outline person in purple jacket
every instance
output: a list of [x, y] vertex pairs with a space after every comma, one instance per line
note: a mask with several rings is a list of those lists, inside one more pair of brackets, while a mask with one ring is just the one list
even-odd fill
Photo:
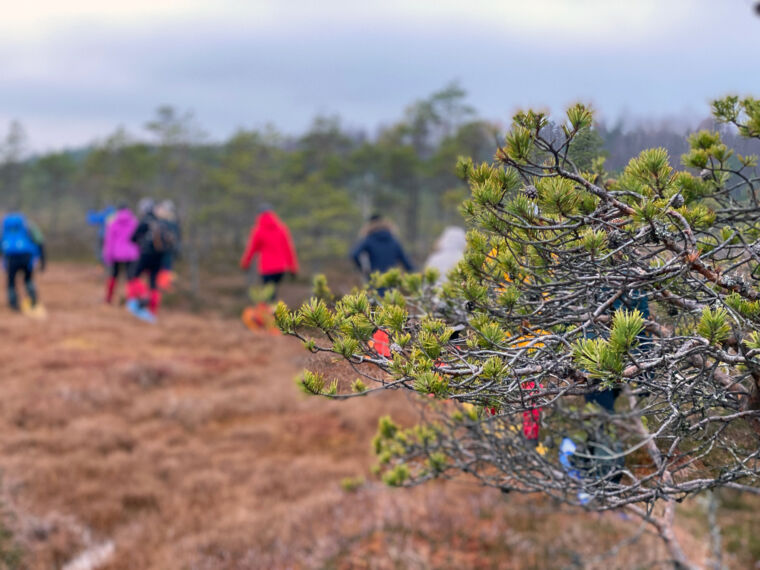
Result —
[[107, 281], [105, 301], [111, 304], [119, 274], [123, 271], [124, 275], [128, 277], [130, 268], [139, 256], [139, 248], [131, 239], [138, 225], [138, 221], [136, 217], [126, 205], [121, 205], [107, 222], [104, 237], [102, 255], [104, 263], [110, 268], [109, 277]]

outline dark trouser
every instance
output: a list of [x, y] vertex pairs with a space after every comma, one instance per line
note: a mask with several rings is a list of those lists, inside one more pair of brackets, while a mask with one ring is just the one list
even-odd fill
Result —
[[163, 253], [162, 266], [163, 270], [171, 271], [173, 269], [174, 257], [174, 253], [170, 252]]
[[276, 290], [277, 286], [285, 275], [283, 271], [279, 273], [267, 274], [261, 276], [262, 282], [265, 286], [271, 283], [274, 285], [271, 295], [266, 299], [270, 302], [274, 301], [276, 297]]
[[114, 262], [111, 266], [110, 271], [110, 275], [112, 279], [117, 279], [123, 270], [128, 279], [134, 262]]
[[112, 263], [109, 269], [109, 279], [107, 280], [105, 302], [111, 303], [116, 286], [117, 280], [120, 273], [124, 272], [128, 280], [133, 262], [117, 262]]
[[150, 253], [148, 254], [141, 254], [138, 260], [131, 268], [129, 275], [130, 281], [139, 278], [143, 273], [147, 271], [149, 276], [149, 285], [151, 290], [157, 290], [157, 277], [162, 268], [164, 253]]
[[595, 403], [610, 413], [615, 413], [614, 406], [615, 401], [622, 391], [620, 387], [615, 387], [605, 390], [597, 390], [584, 396], [586, 401]]
[[19, 307], [18, 300], [18, 296], [15, 285], [16, 277], [19, 272], [23, 273], [25, 286], [30, 300], [33, 306], [37, 303], [37, 295], [33, 280], [33, 259], [31, 254], [11, 254], [5, 256], [5, 261], [8, 279], [8, 300], [10, 307], [17, 310]]
[[[150, 253], [146, 254], [141, 254], [139, 259], [132, 267], [129, 277], [128, 291], [127, 295], [129, 300], [128, 305], [132, 299], [137, 299], [136, 291], [139, 289], [140, 283], [139, 279], [142, 273], [148, 271], [150, 292], [148, 303], [148, 307], [153, 314], [157, 314], [160, 303], [160, 294], [157, 281], [158, 275], [162, 269], [164, 253]], [[139, 302], [144, 308], [143, 301]]]

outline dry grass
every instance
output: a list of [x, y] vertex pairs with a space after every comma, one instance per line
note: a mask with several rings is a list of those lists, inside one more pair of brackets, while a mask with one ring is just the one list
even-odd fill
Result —
[[[410, 490], [387, 489], [370, 476], [370, 443], [379, 416], [389, 413], [405, 422], [414, 421], [414, 408], [403, 394], [393, 393], [341, 403], [305, 398], [292, 381], [309, 357], [293, 339], [251, 334], [233, 319], [166, 311], [156, 327], [134, 321], [120, 308], [102, 306], [98, 269], [55, 265], [41, 279], [40, 288], [51, 318], [42, 324], [0, 309], [0, 423], [0, 450], [5, 518], [24, 554], [25, 569], [60, 568], [87, 547], [113, 541], [115, 552], [102, 569], [372, 568], [558, 568], [610, 546], [637, 528], [614, 514], [596, 515], [566, 510], [534, 498], [506, 496], [463, 482], [447, 482]], [[636, 568], [665, 556], [653, 538], [588, 568]], [[689, 551], [698, 555], [706, 549], [700, 539], [683, 533]], [[340, 485], [346, 477], [364, 477], [367, 481], [348, 491]]]

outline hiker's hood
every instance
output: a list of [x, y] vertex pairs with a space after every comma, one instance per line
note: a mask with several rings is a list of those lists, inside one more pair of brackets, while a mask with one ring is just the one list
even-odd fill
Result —
[[464, 229], [454, 226], [446, 228], [435, 244], [434, 250], [426, 262], [424, 266], [437, 269], [440, 272], [439, 283], [443, 282], [448, 272], [457, 265], [462, 258], [466, 247], [466, 235]]
[[125, 208], [118, 211], [114, 214], [110, 222], [112, 224], [119, 227], [129, 227], [137, 225], [137, 220], [133, 213], [128, 209]]
[[2, 225], [3, 229], [10, 231], [17, 231], [21, 230], [25, 228], [25, 218], [23, 214], [17, 213], [10, 213], [5, 218]]
[[361, 230], [360, 235], [363, 237], [371, 235], [375, 239], [382, 241], [394, 239], [395, 228], [390, 221], [383, 219], [370, 221]]
[[444, 231], [436, 242], [435, 252], [453, 252], [461, 253], [465, 250], [466, 244], [466, 233], [464, 229], [456, 226], [448, 226]]
[[395, 240], [395, 239], [390, 229], [379, 229], [374, 231], [369, 234], [373, 240], [381, 242], [391, 242]]
[[282, 222], [276, 214], [272, 211], [265, 211], [259, 215], [257, 220], [257, 224], [260, 228], [265, 229], [279, 228], [283, 225]]

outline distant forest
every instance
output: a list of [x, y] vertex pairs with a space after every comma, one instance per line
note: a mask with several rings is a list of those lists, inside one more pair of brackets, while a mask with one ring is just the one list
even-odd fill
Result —
[[[314, 272], [344, 257], [367, 216], [378, 211], [396, 222], [401, 239], [420, 263], [445, 225], [463, 224], [457, 208], [467, 194], [466, 185], [454, 175], [457, 156], [466, 155], [477, 161], [490, 161], [507, 128], [478, 117], [460, 86], [453, 84], [407, 107], [400, 119], [371, 136], [365, 132], [344, 128], [339, 116], [317, 117], [306, 133], [296, 137], [284, 136], [273, 128], [240, 131], [224, 142], [210, 144], [194, 116], [165, 105], [145, 124], [149, 137], [143, 139], [121, 129], [89, 148], [29, 156], [23, 124], [13, 122], [0, 142], [0, 212], [19, 208], [35, 219], [44, 231], [54, 258], [81, 257], [92, 253], [95, 230], [85, 224], [86, 210], [124, 203], [134, 206], [141, 197], [170, 198], [178, 205], [185, 237], [184, 259], [195, 273], [199, 265], [226, 266], [239, 256], [260, 203], [270, 203], [291, 228], [305, 271]], [[716, 129], [710, 120], [695, 121], [692, 129], [667, 124], [629, 127], [597, 123], [570, 153], [579, 168], [590, 168], [593, 157], [606, 156], [605, 169], [614, 174], [644, 148], [666, 147], [674, 165], [680, 165], [680, 156], [687, 151], [686, 134], [701, 128]], [[741, 154], [760, 154], [760, 149], [724, 129], [724, 140]]]

